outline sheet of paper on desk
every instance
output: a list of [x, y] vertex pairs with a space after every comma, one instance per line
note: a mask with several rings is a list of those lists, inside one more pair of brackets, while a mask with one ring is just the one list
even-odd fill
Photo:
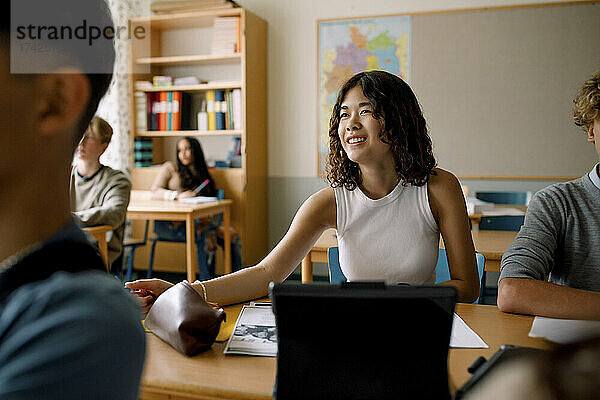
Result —
[[217, 201], [217, 197], [202, 196], [198, 196], [196, 197], [186, 198], [177, 200], [183, 203], [189, 203], [193, 204], [200, 203]]
[[554, 342], [564, 344], [595, 337], [600, 335], [600, 321], [577, 320], [550, 318], [537, 316], [534, 320], [529, 335], [531, 337], [542, 337]]
[[450, 348], [488, 348], [489, 346], [455, 313], [453, 320], [450, 342]]
[[270, 306], [252, 304], [243, 307], [237, 320], [231, 336], [225, 348], [224, 353], [229, 354], [264, 356], [277, 356], [277, 341], [275, 319], [274, 315]]

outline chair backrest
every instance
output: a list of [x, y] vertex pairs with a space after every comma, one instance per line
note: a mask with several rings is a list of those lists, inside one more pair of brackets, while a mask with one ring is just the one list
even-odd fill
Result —
[[[450, 274], [446, 251], [444, 248], [439, 248], [438, 259], [436, 266], [436, 284], [442, 283], [447, 281], [451, 279]], [[476, 258], [477, 264], [478, 274], [480, 285], [480, 296], [474, 301], [478, 304], [482, 296], [485, 282], [483, 282], [484, 269], [485, 263], [485, 258], [481, 253], [476, 253]]]
[[486, 216], [482, 217], [479, 226], [479, 230], [492, 230], [509, 231], [513, 231], [518, 232], [524, 223], [524, 215], [500, 215], [498, 216]]
[[[328, 249], [328, 264], [330, 279], [330, 283], [337, 284], [348, 281], [344, 275], [339, 264], [339, 251], [338, 247], [332, 247]], [[436, 266], [436, 284], [448, 281], [450, 277], [449, 267], [445, 248], [439, 248], [438, 259]], [[482, 254], [476, 253], [477, 266], [480, 285], [480, 296], [476, 299], [475, 303], [478, 303], [483, 292], [483, 276], [484, 272], [485, 258]]]
[[533, 192], [529, 191], [529, 192], [476, 192], [476, 198], [483, 201], [490, 202], [497, 204], [522, 205], [527, 205], [533, 196]]
[[341, 269], [339, 262], [339, 251], [338, 247], [332, 247], [328, 249], [328, 264], [330, 280], [330, 283], [337, 284], [348, 281], [344, 275]]

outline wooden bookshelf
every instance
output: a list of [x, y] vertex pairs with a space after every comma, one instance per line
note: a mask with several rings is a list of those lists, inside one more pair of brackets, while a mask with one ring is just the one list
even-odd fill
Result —
[[[218, 188], [225, 190], [225, 197], [233, 200], [231, 223], [241, 236], [243, 265], [253, 265], [265, 256], [268, 250], [267, 191], [266, 35], [267, 27], [266, 22], [243, 8], [235, 8], [150, 16], [129, 20], [132, 33], [138, 25], [149, 33], [147, 41], [131, 41], [130, 85], [131, 137], [132, 149], [135, 138], [151, 138], [153, 149], [153, 167], [135, 168], [132, 154], [132, 178], [133, 189], [149, 189], [160, 169], [159, 165], [168, 160], [175, 161], [175, 142], [183, 136], [197, 137], [202, 143], [206, 158], [211, 159], [210, 148], [225, 149], [235, 136], [241, 138], [241, 168], [210, 169], [211, 174]], [[228, 90], [241, 89], [241, 102], [242, 128], [235, 130], [219, 130], [203, 131], [197, 130], [163, 131], [137, 130], [135, 92], [147, 93], [169, 91], [179, 91], [189, 93], [193, 96], [203, 96], [203, 92], [211, 90]], [[216, 17], [240, 16], [241, 40], [238, 53], [224, 55], [211, 53], [212, 26]], [[185, 270], [185, 260], [178, 244], [161, 243], [155, 257], [155, 269], [167, 271]], [[208, 83], [159, 87], [136, 88], [135, 81], [151, 81], [153, 75], [166, 75], [176, 77], [193, 75]], [[140, 248], [136, 252], [135, 269], [146, 269], [149, 250]], [[136, 223], [134, 227], [135, 235], [141, 226]], [[205, 140], [210, 142], [208, 147], [204, 144]]]

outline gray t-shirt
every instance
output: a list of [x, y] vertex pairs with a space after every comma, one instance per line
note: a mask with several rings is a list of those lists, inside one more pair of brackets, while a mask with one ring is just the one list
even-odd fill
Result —
[[552, 185], [536, 193], [528, 207], [524, 224], [513, 243], [503, 255], [499, 280], [506, 278], [527, 278], [539, 280], [547, 280], [554, 283], [587, 290], [600, 291], [600, 191], [591, 180], [588, 173], [581, 178], [569, 182]]

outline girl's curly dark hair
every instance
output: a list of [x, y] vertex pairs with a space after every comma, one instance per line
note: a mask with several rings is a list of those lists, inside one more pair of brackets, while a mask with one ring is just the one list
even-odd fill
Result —
[[389, 144], [395, 161], [395, 169], [403, 185], [411, 184], [421, 186], [428, 182], [430, 176], [436, 174], [433, 170], [436, 164], [432, 149], [432, 141], [428, 134], [425, 120], [418, 102], [410, 87], [398, 76], [382, 71], [373, 70], [358, 73], [345, 82], [340, 90], [330, 118], [329, 138], [330, 150], [328, 157], [326, 177], [331, 187], [344, 187], [348, 190], [353, 190], [362, 183], [361, 171], [358, 164], [350, 160], [344, 150], [338, 133], [341, 105], [349, 90], [357, 86], [361, 88], [365, 97], [370, 101], [373, 109], [373, 117], [381, 122], [381, 130], [378, 135], [382, 142]]
[[[206, 196], [216, 196], [217, 191], [215, 187], [214, 182], [208, 170], [200, 143], [194, 137], [184, 137], [177, 142], [176, 157], [181, 186], [183, 190], [192, 190], [199, 186], [203, 182], [207, 179], [209, 179], [209, 183], [200, 191], [199, 195]], [[189, 144], [192, 152], [192, 162], [190, 166], [183, 165], [180, 160], [178, 154], [178, 149], [179, 143], [185, 139]]]

